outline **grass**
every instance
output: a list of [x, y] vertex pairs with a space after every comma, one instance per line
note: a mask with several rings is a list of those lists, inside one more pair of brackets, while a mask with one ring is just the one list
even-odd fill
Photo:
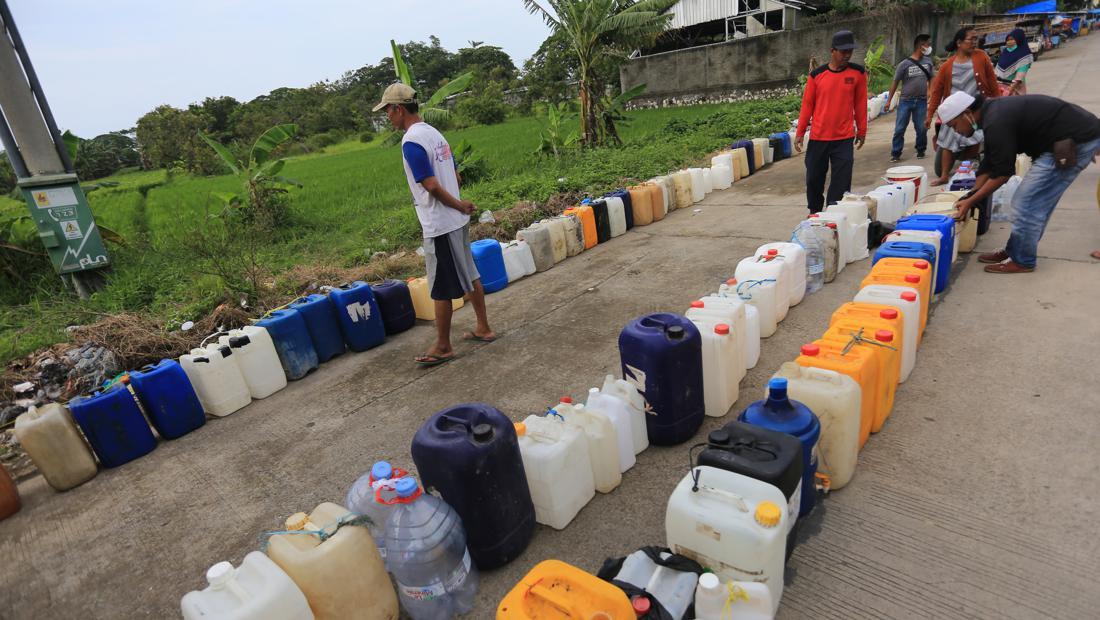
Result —
[[[240, 192], [238, 181], [232, 176], [196, 177], [159, 171], [129, 172], [107, 179], [119, 183], [87, 194], [98, 223], [122, 234], [128, 245], [109, 247], [113, 266], [107, 286], [83, 303], [68, 295], [45, 261], [28, 271], [23, 282], [0, 295], [0, 364], [66, 338], [64, 326], [94, 321], [100, 315], [126, 311], [148, 313], [172, 323], [198, 319], [222, 301], [237, 300], [211, 258], [195, 250], [208, 235], [216, 239], [221, 220], [208, 217], [221, 209], [216, 192]], [[624, 146], [573, 152], [558, 160], [535, 157], [542, 122], [532, 117], [513, 118], [504, 123], [444, 132], [452, 145], [466, 139], [485, 162], [485, 177], [463, 188], [463, 195], [483, 209], [501, 210], [521, 201], [544, 203], [557, 193], [572, 192], [599, 194], [636, 179], [641, 180], [700, 161], [702, 157], [737, 138], [758, 137], [787, 128], [799, 102], [794, 97], [777, 100], [708, 105], [630, 112], [630, 122], [619, 126]], [[230, 237], [253, 249], [256, 262], [273, 275], [298, 266], [321, 265], [363, 266], [374, 253], [418, 246], [421, 231], [413, 209], [398, 148], [384, 147], [382, 135], [368, 144], [353, 140], [331, 146], [321, 152], [288, 158], [283, 174], [303, 183], [289, 195], [289, 222], [274, 233], [259, 236], [244, 228], [229, 231]], [[0, 215], [25, 209], [21, 202], [0, 198]]]

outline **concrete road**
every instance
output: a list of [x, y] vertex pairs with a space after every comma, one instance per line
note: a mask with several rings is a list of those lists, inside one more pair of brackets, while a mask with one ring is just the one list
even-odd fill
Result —
[[[19, 485], [26, 507], [0, 525], [0, 618], [166, 618], [177, 614], [180, 595], [204, 584], [204, 570], [218, 560], [240, 561], [264, 530], [278, 529], [286, 516], [325, 501], [341, 501], [347, 486], [377, 458], [410, 466], [409, 444], [416, 428], [436, 410], [465, 401], [486, 401], [518, 420], [568, 394], [578, 397], [618, 367], [617, 333], [629, 319], [653, 311], [681, 311], [732, 273], [733, 266], [762, 242], [785, 239], [806, 213], [801, 159], [782, 162], [652, 226], [640, 228], [490, 297], [491, 319], [504, 339], [489, 345], [459, 345], [460, 359], [427, 372], [410, 363], [430, 339], [431, 327], [423, 324], [378, 349], [337, 359], [284, 391], [176, 441], [162, 443], [153, 454], [59, 495], [39, 477]], [[1100, 246], [1100, 219], [1093, 196], [1100, 169], [1092, 166], [1059, 205], [1041, 248], [1040, 268], [1031, 275], [985, 275], [973, 255], [960, 257], [950, 289], [933, 312], [913, 376], [899, 388], [892, 418], [861, 454], [856, 478], [848, 487], [827, 497], [811, 517], [789, 564], [781, 618], [1093, 618], [1100, 607], [1100, 549], [1094, 527], [1100, 520], [1100, 423], [1093, 348], [1100, 340], [1100, 267], [1087, 253]], [[614, 493], [597, 496], [564, 532], [540, 526], [526, 554], [507, 567], [483, 575], [475, 618], [490, 618], [498, 601], [521, 576], [542, 559], [557, 558], [594, 572], [606, 557], [622, 556], [643, 545], [663, 544], [665, 499], [688, 468], [687, 445], [645, 451]], [[742, 384], [736, 412], [760, 396], [771, 373], [822, 331], [831, 311], [854, 295], [870, 261], [850, 265], [837, 280], [793, 309], [776, 335], [764, 341], [761, 361]], [[1090, 70], [1100, 58], [1100, 37], [1093, 36], [1045, 56], [1032, 73], [1031, 91], [1060, 95], [1100, 113], [1100, 87]], [[893, 118], [873, 122], [867, 146], [858, 153], [854, 188], [870, 189], [886, 169]], [[1004, 242], [1009, 227], [997, 224], [978, 246], [989, 251]], [[469, 308], [457, 312], [457, 330], [473, 325]], [[708, 418], [698, 437], [728, 420]]]

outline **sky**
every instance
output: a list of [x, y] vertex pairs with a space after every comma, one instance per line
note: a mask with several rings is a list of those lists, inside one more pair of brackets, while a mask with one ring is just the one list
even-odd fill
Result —
[[210, 96], [230, 95], [243, 102], [282, 86], [305, 87], [320, 81], [338, 79], [343, 73], [391, 56], [389, 41], [428, 40], [429, 35], [438, 35], [444, 48], [455, 51], [472, 40], [502, 47], [520, 68], [550, 33], [541, 18], [527, 13], [521, 0], [7, 0], [59, 127], [85, 138], [134, 126], [139, 117], [162, 103], [182, 107]]

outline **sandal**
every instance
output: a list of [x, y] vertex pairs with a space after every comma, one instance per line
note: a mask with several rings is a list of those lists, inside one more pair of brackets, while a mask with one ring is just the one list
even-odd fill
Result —
[[489, 343], [493, 342], [501, 336], [497, 335], [490, 337], [479, 336], [475, 333], [471, 332], [467, 332], [463, 334], [463, 340], [468, 341], [473, 341], [478, 342]]
[[414, 360], [417, 364], [424, 368], [428, 368], [440, 365], [450, 361], [456, 357], [456, 354], [444, 356], [427, 354], [416, 358]]

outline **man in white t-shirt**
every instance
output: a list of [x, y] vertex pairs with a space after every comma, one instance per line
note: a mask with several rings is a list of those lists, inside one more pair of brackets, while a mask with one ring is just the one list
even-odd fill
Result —
[[405, 132], [402, 141], [403, 163], [416, 211], [423, 230], [423, 243], [430, 293], [435, 305], [437, 340], [425, 354], [414, 360], [422, 366], [434, 366], [447, 362], [455, 356], [450, 339], [452, 300], [467, 295], [475, 310], [477, 324], [474, 330], [463, 335], [464, 339], [491, 343], [497, 337], [488, 324], [483, 287], [470, 250], [469, 231], [469, 215], [477, 209], [471, 201], [459, 199], [459, 177], [449, 144], [438, 130], [424, 122], [419, 115], [415, 90], [400, 82], [387, 87], [379, 104], [373, 108], [375, 112], [384, 110], [395, 129]]

